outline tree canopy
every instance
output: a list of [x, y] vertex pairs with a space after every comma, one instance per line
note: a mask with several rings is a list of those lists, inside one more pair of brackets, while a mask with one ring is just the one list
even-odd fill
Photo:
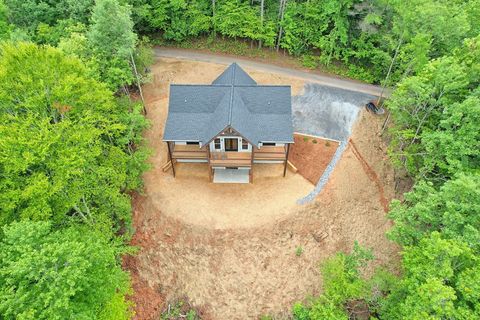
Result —
[[87, 71], [78, 59], [66, 56], [59, 50], [48, 47], [41, 48], [32, 44], [21, 43], [14, 45], [5, 44], [1, 47], [0, 68], [0, 131], [1, 139], [0, 164], [2, 175], [0, 183], [2, 222], [7, 223], [18, 219], [51, 220], [57, 224], [72, 219], [80, 219], [87, 223], [104, 222], [120, 226], [129, 223], [129, 198], [124, 192], [140, 186], [139, 174], [143, 169], [144, 154], [132, 152], [132, 144], [141, 142], [140, 132], [146, 126], [137, 105], [131, 113], [128, 104], [117, 103], [109, 90], [102, 84], [90, 78]]
[[441, 57], [430, 62], [418, 75], [407, 78], [400, 82], [388, 103], [389, 108], [394, 116], [395, 124], [391, 131], [393, 141], [391, 146], [392, 154], [397, 161], [401, 162], [411, 174], [432, 179], [444, 179], [451, 176], [455, 173], [473, 171], [477, 170], [480, 164], [480, 135], [477, 129], [480, 122], [479, 88], [480, 82], [479, 72], [480, 60], [480, 37], [465, 40], [464, 45], [456, 50], [453, 55]]
[[[0, 313], [6, 319], [96, 319], [116, 296], [117, 292], [125, 294], [129, 288], [128, 276], [118, 265], [116, 258], [119, 250], [109, 244], [108, 239], [85, 226], [70, 227], [57, 231], [52, 230], [51, 222], [24, 222], [15, 222], [4, 228], [4, 237], [0, 243]], [[123, 315], [130, 315], [128, 305], [123, 306]]]

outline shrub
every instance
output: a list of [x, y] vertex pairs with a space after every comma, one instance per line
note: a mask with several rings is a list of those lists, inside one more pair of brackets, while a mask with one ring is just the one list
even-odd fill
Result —
[[314, 69], [318, 67], [318, 62], [315, 56], [308, 54], [307, 55], [303, 55], [302, 60], [302, 65], [307, 68], [312, 69]]
[[303, 252], [303, 248], [300, 246], [299, 245], [296, 249], [295, 253], [297, 257], [301, 256]]

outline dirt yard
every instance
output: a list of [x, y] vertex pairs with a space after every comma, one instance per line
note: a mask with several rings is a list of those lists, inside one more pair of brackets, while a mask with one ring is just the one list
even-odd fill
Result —
[[[387, 240], [383, 234], [391, 225], [386, 218], [378, 185], [349, 145], [325, 188], [314, 203], [302, 207], [295, 202], [312, 190], [313, 185], [301, 176], [290, 172], [283, 179], [281, 167], [254, 166], [254, 183], [250, 185], [217, 185], [209, 183], [207, 169], [200, 165], [179, 164], [176, 179], [160, 170], [166, 159], [166, 148], [161, 141], [167, 109], [168, 83], [208, 83], [224, 70], [224, 66], [208, 63], [161, 59], [153, 66], [154, 81], [144, 89], [147, 102], [148, 117], [153, 124], [145, 134], [153, 153], [150, 160], [152, 167], [145, 175], [145, 193], [135, 197], [133, 207], [136, 232], [132, 243], [141, 249], [135, 257], [126, 257], [125, 264], [132, 274], [135, 293], [132, 298], [136, 303], [136, 319], [156, 319], [166, 302], [185, 296], [201, 310], [205, 319], [256, 319], [261, 315], [288, 311], [294, 302], [319, 292], [321, 285], [318, 263], [339, 250], [349, 251], [356, 239], [364, 246], [373, 248], [377, 258], [376, 263], [388, 266], [397, 258], [397, 247]], [[375, 173], [386, 199], [391, 199], [394, 192], [393, 170], [385, 156], [385, 146], [376, 134], [384, 120], [362, 111], [353, 132], [352, 138], [363, 159]], [[305, 83], [301, 81], [246, 69], [259, 84], [291, 84], [293, 93], [299, 95]], [[295, 251], [301, 245], [304, 254], [296, 256]]]
[[338, 142], [305, 135], [295, 134], [294, 137], [294, 144], [292, 145], [289, 157], [290, 162], [297, 168], [300, 174], [313, 184], [317, 184], [317, 183], [333, 156], [339, 144]]

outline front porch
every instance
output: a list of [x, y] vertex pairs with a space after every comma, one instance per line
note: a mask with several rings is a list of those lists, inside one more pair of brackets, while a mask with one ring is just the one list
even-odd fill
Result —
[[253, 163], [283, 163], [285, 168], [283, 174], [285, 177], [289, 147], [289, 143], [282, 146], [270, 146], [254, 147], [249, 151], [211, 151], [209, 145], [199, 147], [199, 145], [181, 145], [171, 142], [167, 142], [169, 153], [169, 158], [171, 162], [173, 174], [175, 175], [174, 162], [201, 162], [208, 163], [209, 167], [209, 180], [215, 182], [214, 175], [214, 170], [218, 169], [233, 168], [248, 170], [249, 174], [249, 181], [252, 182], [253, 178]]

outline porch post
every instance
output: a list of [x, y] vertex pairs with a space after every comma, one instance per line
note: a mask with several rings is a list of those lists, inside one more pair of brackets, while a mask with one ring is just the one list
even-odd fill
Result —
[[286, 175], [287, 166], [289, 153], [290, 145], [290, 143], [287, 144], [286, 152], [286, 156], [285, 160], [284, 165], [283, 177], [287, 176]]
[[207, 144], [207, 154], [208, 166], [209, 178], [209, 182], [212, 182], [212, 170], [210, 162], [210, 144]]
[[175, 176], [175, 170], [174, 163], [174, 159], [172, 158], [171, 147], [170, 141], [167, 141], [168, 153], [172, 168], [173, 176], [174, 178]]
[[255, 147], [254, 145], [250, 146], [252, 147], [251, 158], [251, 163], [249, 175], [249, 182], [252, 183], [253, 181], [253, 169], [254, 153]]

